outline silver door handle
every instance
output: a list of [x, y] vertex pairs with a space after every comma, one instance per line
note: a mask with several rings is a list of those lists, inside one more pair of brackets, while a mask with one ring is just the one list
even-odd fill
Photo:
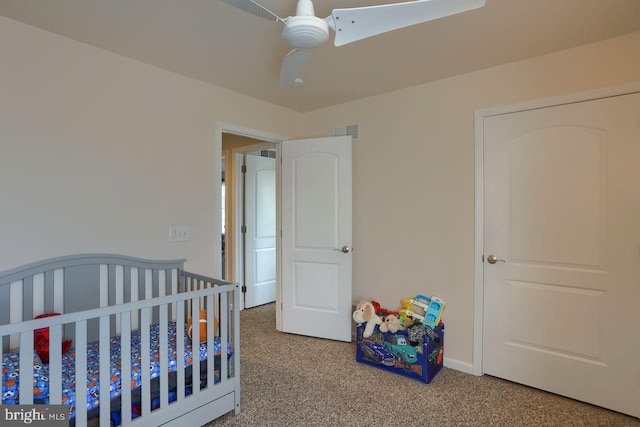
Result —
[[487, 261], [491, 264], [495, 264], [500, 261], [501, 262], [506, 262], [506, 261], [502, 259], [498, 259], [495, 255], [490, 255], [487, 257]]
[[349, 253], [352, 249], [351, 247], [347, 246], [343, 246], [343, 247], [339, 249], [337, 248], [333, 250], [344, 252], [342, 253]]

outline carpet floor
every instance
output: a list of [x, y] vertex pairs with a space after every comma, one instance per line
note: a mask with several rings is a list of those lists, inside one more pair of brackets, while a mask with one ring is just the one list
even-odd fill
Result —
[[275, 330], [275, 303], [241, 311], [241, 412], [237, 415], [230, 413], [208, 424], [213, 427], [224, 426], [354, 426], [620, 426], [640, 427], [639, 419], [563, 397], [489, 376], [475, 376], [444, 367], [429, 385], [355, 362], [355, 344], [281, 333]]

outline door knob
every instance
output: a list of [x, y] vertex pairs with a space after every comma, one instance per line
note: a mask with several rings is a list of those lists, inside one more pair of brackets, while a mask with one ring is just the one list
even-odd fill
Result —
[[344, 254], [348, 253], [353, 249], [348, 246], [343, 246], [342, 248], [338, 249], [334, 249], [334, 250], [343, 252]]
[[490, 255], [487, 257], [487, 261], [491, 264], [495, 264], [499, 261], [502, 262], [506, 262], [506, 261], [502, 259], [498, 259], [495, 255]]

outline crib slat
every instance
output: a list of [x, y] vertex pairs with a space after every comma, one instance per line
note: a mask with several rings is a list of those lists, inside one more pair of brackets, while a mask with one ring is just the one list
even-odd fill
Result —
[[206, 298], [207, 312], [207, 382], [207, 388], [214, 387], [215, 383], [214, 378], [215, 344], [214, 337], [216, 332], [214, 325], [215, 310], [214, 305], [214, 296], [209, 294]]
[[86, 392], [87, 384], [87, 323], [85, 319], [75, 322], [75, 359], [76, 375], [75, 382], [76, 414], [76, 426], [86, 426], [87, 418], [87, 390]]
[[[153, 270], [149, 269], [145, 269], [145, 295], [143, 299], [148, 300], [153, 298]], [[152, 318], [153, 314], [153, 310], [150, 310], [147, 315], [149, 318], [149, 322]]]
[[19, 404], [33, 404], [33, 395], [34, 353], [33, 345], [34, 347], [33, 332], [31, 331], [27, 331], [19, 334], [19, 350], [20, 356], [19, 360], [20, 370], [19, 397]]
[[121, 313], [121, 324], [122, 328], [121, 343], [121, 400], [122, 425], [128, 425], [131, 421], [131, 375], [131, 312], [126, 311]]
[[176, 362], [177, 376], [177, 401], [183, 400], [185, 396], [185, 378], [184, 345], [184, 330], [185, 306], [183, 301], [175, 303], [177, 316], [176, 323], [176, 352], [177, 358]]
[[33, 315], [34, 317], [39, 315], [45, 313], [44, 282], [44, 273], [40, 273], [33, 276]]
[[49, 395], [51, 404], [60, 404], [62, 395], [62, 338], [62, 325], [56, 325], [49, 328], [50, 339], [49, 340]]
[[149, 299], [153, 298], [153, 289], [152, 270], [150, 269], [146, 269], [145, 272], [145, 299]]
[[100, 383], [99, 386], [100, 406], [99, 410], [100, 416], [100, 425], [109, 425], [110, 421], [110, 335], [110, 320], [108, 315], [99, 317], [99, 326], [100, 330], [99, 335], [99, 379]]
[[108, 278], [108, 264], [101, 264], [100, 267], [100, 307], [104, 307], [108, 306], [108, 293], [109, 289]]
[[64, 314], [64, 269], [60, 268], [55, 270], [54, 269], [53, 304], [54, 308], [54, 312]]
[[159, 270], [158, 273], [158, 284], [159, 288], [158, 295], [159, 296], [161, 297], [166, 295], [166, 274], [165, 270]]
[[159, 350], [160, 386], [160, 407], [165, 409], [168, 405], [168, 395], [169, 391], [168, 384], [168, 325], [168, 314], [167, 312], [168, 306], [165, 304], [160, 305], [159, 326], [160, 339], [159, 340]]
[[229, 327], [229, 293], [220, 294], [220, 335], [221, 353], [220, 382], [223, 383], [228, 380], [228, 364], [227, 345], [229, 337], [228, 335]]
[[[122, 304], [124, 301], [124, 265], [115, 265], [115, 305]], [[116, 334], [119, 335], [121, 331], [121, 320], [119, 316], [116, 316], [115, 320]]]
[[[178, 271], [177, 269], [173, 269], [172, 271], [171, 269], [171, 295], [176, 295], [178, 292]], [[172, 321], [176, 322], [177, 314], [176, 310], [177, 308], [177, 304], [172, 304]]]
[[200, 338], [199, 317], [200, 319], [199, 310], [200, 305], [199, 302], [199, 298], [192, 298], [192, 333], [191, 331], [192, 338], [192, 392], [194, 397], [198, 396], [200, 392]]
[[[131, 296], [130, 302], [134, 302], [139, 300], [139, 273], [138, 268], [132, 267], [131, 270], [131, 282], [130, 286]], [[134, 314], [132, 321], [132, 330], [138, 330], [138, 319], [137, 312], [134, 312], [135, 316]]]
[[[23, 321], [23, 296], [22, 292], [23, 284], [23, 280], [18, 280], [20, 281], [15, 281], [10, 284], [10, 317], [9, 319], [10, 323], [15, 323]], [[19, 340], [18, 335], [10, 335], [10, 348], [13, 349], [17, 348], [19, 344]]]
[[150, 308], [141, 308], [141, 326], [140, 330], [141, 334], [141, 371], [140, 375], [141, 379], [141, 411], [142, 417], [150, 412], [150, 382], [149, 378], [150, 368]]

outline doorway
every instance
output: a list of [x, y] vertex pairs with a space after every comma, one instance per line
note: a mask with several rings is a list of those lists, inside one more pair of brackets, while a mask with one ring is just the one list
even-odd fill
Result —
[[223, 132], [221, 136], [222, 170], [221, 231], [222, 276], [228, 281], [240, 284], [243, 294], [242, 303], [243, 309], [275, 301], [277, 260], [276, 255], [276, 167], [277, 148], [275, 142], [235, 133]]
[[[225, 160], [225, 186], [227, 190], [234, 187], [231, 182], [235, 174], [230, 171], [236, 163], [230, 161], [232, 152], [222, 152], [222, 140], [231, 134], [276, 145], [276, 224], [279, 229], [276, 233], [276, 301], [278, 305], [276, 312], [276, 328], [281, 331], [340, 340], [350, 341], [352, 304], [351, 283], [352, 260], [351, 209], [351, 136], [330, 137], [301, 140], [288, 140], [284, 137], [224, 123], [218, 122], [216, 126], [216, 150]], [[236, 278], [241, 276], [231, 266], [237, 266], [237, 248], [232, 251], [229, 245], [235, 239], [230, 236], [239, 226], [228, 223], [235, 221], [235, 215], [229, 215], [230, 203], [227, 197], [224, 203], [226, 216], [225, 241], [225, 266], [229, 281], [238, 282]], [[315, 251], [308, 260], [295, 259], [292, 253], [284, 250], [297, 245], [307, 246], [322, 250], [333, 255], [340, 253], [341, 261], [333, 263], [323, 262]], [[301, 323], [294, 312], [294, 308], [304, 308], [317, 314], [315, 320], [309, 319]], [[286, 195], [292, 196], [294, 186], [297, 191], [295, 206], [284, 201]], [[318, 216], [318, 212], [326, 212], [329, 205], [335, 206], [331, 215]], [[332, 169], [332, 173], [319, 181], [315, 172], [319, 170], [325, 175]], [[291, 276], [291, 266], [304, 267], [296, 269], [297, 275]], [[320, 246], [312, 239], [319, 236], [322, 240]], [[326, 274], [315, 275], [313, 265], [317, 266], [315, 270]], [[217, 266], [222, 266], [217, 255], [215, 262]], [[334, 236], [329, 245], [326, 236]], [[294, 212], [298, 220], [290, 221]], [[296, 324], [297, 330], [291, 330], [291, 324]], [[314, 208], [318, 202], [322, 205], [321, 209]], [[222, 235], [221, 221], [218, 235]], [[314, 220], [319, 228], [313, 229]], [[297, 226], [303, 226], [304, 230], [297, 230]], [[218, 214], [223, 209], [218, 205]], [[326, 232], [319, 235], [318, 229]], [[243, 147], [247, 152], [253, 149]], [[222, 245], [221, 238], [216, 244]], [[285, 225], [285, 215], [289, 222]], [[323, 280], [318, 287], [318, 279]]]

